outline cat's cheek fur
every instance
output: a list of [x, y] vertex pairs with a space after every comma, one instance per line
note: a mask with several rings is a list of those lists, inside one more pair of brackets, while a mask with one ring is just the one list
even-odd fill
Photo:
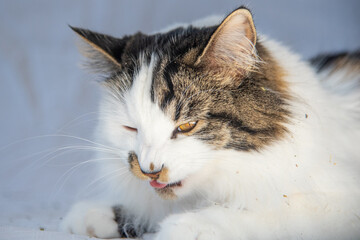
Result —
[[167, 146], [167, 148], [163, 150], [163, 159], [164, 164], [168, 167], [169, 171], [169, 178], [170, 182], [179, 181], [187, 178], [190, 176], [199, 174], [213, 161], [214, 157], [213, 151], [210, 147], [203, 143], [191, 137], [186, 137], [180, 140], [175, 140]]

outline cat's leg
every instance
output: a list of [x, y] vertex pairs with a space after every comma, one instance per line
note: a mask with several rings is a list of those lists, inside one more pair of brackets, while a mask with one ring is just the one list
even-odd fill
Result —
[[192, 211], [187, 213], [172, 215], [164, 220], [160, 225], [160, 231], [156, 234], [155, 240], [216, 240], [225, 239], [229, 240], [233, 239], [232, 234], [221, 226], [222, 225], [215, 222], [220, 221], [220, 216], [216, 216], [214, 219], [205, 217], [201, 212], [193, 213]]
[[166, 218], [160, 225], [160, 230], [157, 234], [155, 238], [157, 240], [220, 240], [225, 239], [223, 240], [242, 239], [240, 238], [235, 238], [236, 235], [232, 229], [235, 225], [237, 229], [239, 227], [233, 222], [231, 222], [226, 213], [222, 211], [224, 209], [216, 208], [208, 208], [203, 210], [195, 212], [190, 212], [179, 214], [172, 215]]
[[165, 219], [160, 225], [160, 230], [156, 236], [155, 240], [248, 240], [293, 239], [291, 238], [283, 238], [276, 236], [275, 224], [274, 226], [264, 224], [264, 219], [260, 216], [255, 216], [255, 215], [243, 210], [230, 209], [219, 207], [211, 207], [199, 211], [180, 214], [172, 215]]
[[194, 212], [172, 215], [165, 219], [160, 225], [160, 230], [156, 236], [155, 240], [236, 240], [264, 240], [287, 239], [314, 239], [318, 240], [323, 239], [359, 239], [360, 234], [359, 223], [355, 224], [356, 220], [355, 216], [349, 221], [344, 223], [336, 220], [336, 216], [327, 216], [326, 212], [310, 216], [304, 215], [290, 215], [286, 212], [270, 211], [252, 211], [228, 208], [224, 208], [219, 206], [215, 206]]
[[105, 238], [113, 238], [120, 237], [118, 230], [118, 225], [115, 219], [115, 213], [112, 207], [105, 204], [101, 204], [89, 202], [79, 202], [73, 206], [61, 223], [60, 228], [63, 231], [81, 235], [86, 235], [94, 237]]
[[62, 222], [60, 226], [60, 229], [67, 232], [101, 238], [136, 237], [140, 234], [144, 233], [142, 229], [136, 229], [134, 225], [131, 221], [131, 215], [123, 208], [119, 206], [114, 207], [109, 205], [97, 203], [85, 202], [81, 202], [74, 205]]

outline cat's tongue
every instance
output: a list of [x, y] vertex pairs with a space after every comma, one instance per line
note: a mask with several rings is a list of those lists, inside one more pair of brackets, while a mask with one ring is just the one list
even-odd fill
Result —
[[151, 182], [150, 180], [150, 185], [155, 188], [161, 188], [159, 189], [166, 187], [167, 185], [168, 184], [163, 184], [156, 181], [157, 180], [152, 180]]

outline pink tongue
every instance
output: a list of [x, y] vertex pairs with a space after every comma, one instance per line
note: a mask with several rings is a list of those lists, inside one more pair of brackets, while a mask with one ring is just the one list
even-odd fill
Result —
[[162, 188], [166, 187], [167, 184], [163, 184], [156, 181], [157, 180], [152, 180], [151, 182], [150, 180], [150, 185], [155, 188]]

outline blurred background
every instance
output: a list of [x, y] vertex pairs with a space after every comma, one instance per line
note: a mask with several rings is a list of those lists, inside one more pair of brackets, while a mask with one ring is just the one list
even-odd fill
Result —
[[97, 145], [90, 142], [95, 124], [99, 95], [99, 89], [95, 81], [96, 77], [88, 74], [80, 68], [81, 57], [76, 48], [76, 35], [69, 29], [68, 24], [79, 27], [87, 28], [119, 37], [139, 31], [150, 33], [175, 23], [190, 22], [211, 15], [225, 15], [241, 5], [245, 5], [253, 11], [257, 31], [280, 41], [302, 56], [306, 59], [319, 53], [360, 49], [360, 0], [306, 0], [298, 1], [276, 0], [245, 0], [241, 1], [229, 0], [142, 0], [109, 0], [105, 1], [87, 0], [64, 0], [60, 1], [32, 0], [0, 0], [0, 172], [0, 239], [5, 235], [4, 226], [10, 226], [54, 230], [66, 210], [72, 202], [89, 194], [93, 188], [101, 187], [101, 183], [94, 183], [93, 165], [80, 163], [92, 159], [90, 147]]

